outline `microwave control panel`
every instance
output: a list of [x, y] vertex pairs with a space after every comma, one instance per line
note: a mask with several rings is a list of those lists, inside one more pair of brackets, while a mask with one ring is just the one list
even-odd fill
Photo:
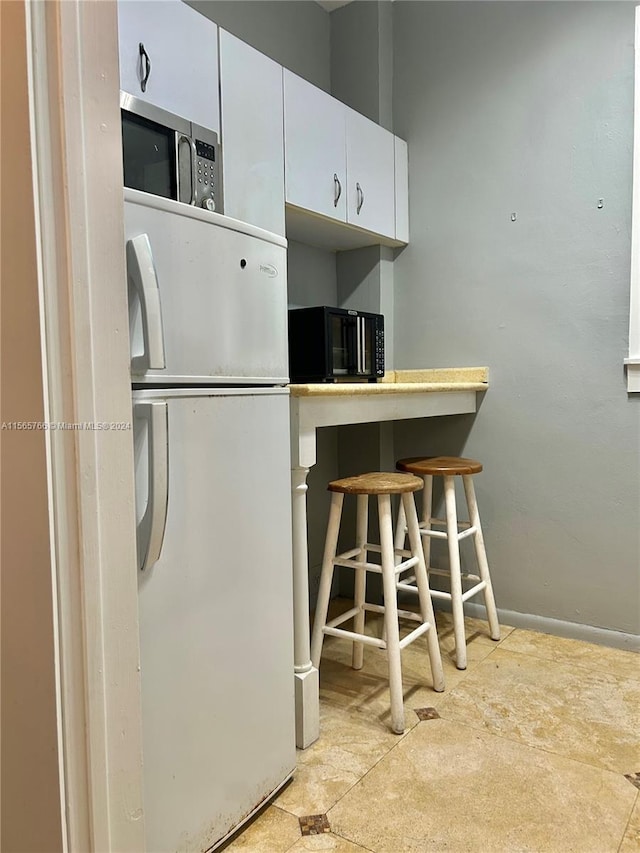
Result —
[[382, 318], [376, 323], [375, 332], [375, 372], [377, 376], [384, 376], [385, 370], [384, 336], [383, 319]]
[[196, 153], [195, 164], [195, 205], [211, 211], [220, 211], [217, 189], [219, 183], [218, 178], [216, 156], [216, 145], [196, 139], [195, 144]]

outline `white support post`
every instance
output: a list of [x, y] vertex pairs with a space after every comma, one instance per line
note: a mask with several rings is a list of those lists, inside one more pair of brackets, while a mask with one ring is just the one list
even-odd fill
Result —
[[296, 721], [296, 745], [303, 750], [319, 737], [319, 677], [317, 668], [313, 667], [311, 660], [309, 632], [309, 598], [306, 501], [308, 468], [298, 467], [292, 469], [292, 518], [294, 617], [294, 666]]

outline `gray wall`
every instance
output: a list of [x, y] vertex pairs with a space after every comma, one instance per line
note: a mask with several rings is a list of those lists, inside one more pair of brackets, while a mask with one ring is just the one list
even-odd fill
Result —
[[395, 2], [394, 130], [409, 142], [411, 243], [395, 260], [396, 368], [478, 365], [490, 366], [490, 387], [475, 418], [463, 417], [395, 425], [397, 454], [463, 452], [485, 463], [477, 485], [498, 604], [500, 608], [633, 633], [640, 631], [640, 397], [626, 394], [622, 362], [627, 349], [630, 259], [634, 4], [611, 2]]
[[312, 0], [218, 0], [188, 0], [188, 4], [236, 36], [314, 84], [329, 92], [330, 86], [330, 15]]
[[[375, 0], [360, 0], [334, 11], [331, 15], [331, 91], [334, 96], [374, 121], [389, 127], [392, 120], [391, 102], [392, 98], [391, 84], [392, 32], [380, 26], [381, 6], [391, 6], [390, 2], [380, 3]], [[379, 83], [381, 75], [386, 76], [387, 84], [381, 94]], [[387, 49], [385, 54], [381, 56], [381, 42], [385, 42]]]

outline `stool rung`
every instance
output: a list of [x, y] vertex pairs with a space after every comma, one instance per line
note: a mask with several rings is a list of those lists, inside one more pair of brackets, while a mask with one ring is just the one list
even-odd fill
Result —
[[[433, 538], [444, 539], [448, 539], [448, 535], [445, 531], [432, 530], [428, 528], [421, 527], [420, 530], [421, 535], [425, 536], [429, 536]], [[474, 526], [468, 525], [457, 534], [457, 540], [460, 541], [476, 533], [478, 529]]]
[[[367, 550], [372, 552], [382, 554], [382, 549], [380, 545], [376, 545], [371, 543], [368, 543], [363, 547]], [[395, 556], [411, 557], [412, 552], [407, 549], [394, 548], [394, 552]], [[358, 553], [358, 549], [355, 549], [354, 553]], [[352, 552], [344, 552], [347, 554]], [[338, 555], [341, 556], [346, 556], [344, 555]]]
[[363, 549], [358, 547], [350, 549], [337, 555], [335, 559], [350, 559], [360, 554], [366, 547], [365, 545]]
[[[382, 573], [382, 569], [380, 565], [362, 561], [357, 561], [351, 558], [345, 558], [341, 554], [332, 561], [333, 565], [356, 569], [362, 569], [380, 574]], [[396, 574], [400, 573], [418, 564], [418, 557], [413, 557], [408, 560], [402, 562], [395, 566], [394, 570]], [[347, 555], [349, 552], [345, 552]]]
[[[486, 588], [486, 581], [481, 581], [481, 582], [472, 587], [464, 592], [461, 597], [462, 602], [463, 602], [474, 596]], [[434, 598], [451, 601], [451, 593], [449, 592], [431, 589], [431, 597]], [[399, 583], [397, 587], [406, 591], [411, 591], [417, 593], [417, 588], [406, 584], [401, 587]]]
[[367, 561], [361, 561], [350, 558], [344, 558], [341, 554], [332, 560], [334, 565], [357, 569], [366, 569], [364, 570], [380, 573], [381, 571], [381, 566]]
[[[399, 616], [421, 622], [423, 622], [421, 615], [415, 612], [398, 609], [397, 612]], [[384, 605], [364, 604], [363, 609], [373, 612], [384, 614], [385, 610]]]
[[[433, 575], [445, 577], [450, 577], [450, 572], [445, 569], [441, 569], [433, 567], [428, 567], [427, 571], [429, 575]], [[479, 576], [474, 574], [468, 573], [461, 573], [461, 581], [475, 581], [479, 582], [481, 580]], [[414, 576], [411, 580], [415, 580]], [[405, 579], [406, 581], [410, 579]]]
[[[468, 574], [464, 574], [460, 576], [462, 581], [478, 581], [475, 585], [464, 592], [462, 599], [463, 601], [486, 588], [486, 582], [481, 580], [477, 575]], [[411, 576], [395, 583], [398, 589], [418, 594], [418, 589], [414, 582], [416, 581], [415, 576]], [[434, 574], [440, 576], [449, 577], [449, 573], [444, 570], [428, 568], [429, 575]], [[432, 597], [445, 597], [450, 599], [450, 593], [431, 589], [430, 592]]]
[[[446, 526], [446, 519], [434, 518], [436, 517], [430, 519], [430, 524], [436, 524], [442, 526]], [[458, 529], [463, 530], [470, 527], [471, 523], [468, 521], [459, 521], [457, 523]], [[426, 523], [423, 521], [419, 525], [421, 530], [426, 529], [422, 526]]]
[[335, 627], [341, 624], [354, 616], [359, 613], [359, 607], [353, 607], [344, 613], [327, 622], [327, 627]]
[[386, 647], [386, 642], [377, 638], [355, 632], [326, 625], [323, 629], [323, 633], [329, 635], [347, 639], [352, 641], [356, 640], [365, 644], [374, 646], [378, 648], [385, 649]]
[[486, 588], [486, 581], [481, 581], [481, 582], [472, 587], [464, 592], [462, 596], [462, 600], [463, 602], [477, 594], [482, 591]]
[[410, 644], [427, 631], [431, 626], [431, 624], [427, 622], [423, 622], [400, 641], [399, 645], [401, 650]]

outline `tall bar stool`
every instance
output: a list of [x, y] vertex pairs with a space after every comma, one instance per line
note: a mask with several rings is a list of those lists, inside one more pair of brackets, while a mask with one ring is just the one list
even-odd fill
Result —
[[[466, 669], [467, 661], [463, 603], [482, 592], [484, 597], [491, 638], [496, 641], [500, 639], [500, 630], [472, 476], [482, 471], [482, 464], [476, 460], [459, 457], [440, 456], [427, 458], [415, 457], [401, 459], [396, 464], [397, 469], [422, 477], [424, 484], [422, 514], [420, 532], [423, 538], [424, 556], [428, 574], [449, 576], [450, 592], [431, 590], [431, 597], [449, 600], [452, 608], [456, 653], [456, 665], [458, 669]], [[469, 536], [473, 537], [479, 574], [461, 573], [459, 542]], [[447, 539], [449, 558], [449, 572], [430, 567], [431, 538]], [[434, 476], [444, 477], [445, 520], [432, 517], [432, 489]], [[470, 522], [458, 522], [455, 489], [455, 478], [462, 476]], [[403, 548], [407, 529], [401, 510], [398, 517], [395, 542], [397, 548]], [[418, 592], [415, 577], [399, 578], [397, 586], [399, 590]], [[462, 581], [470, 581], [473, 585], [463, 591]], [[444, 531], [432, 529], [434, 525], [446, 527]]]
[[[329, 482], [328, 489], [332, 494], [318, 597], [311, 642], [311, 658], [315, 667], [319, 667], [324, 635], [353, 638], [353, 669], [360, 669], [363, 665], [364, 644], [387, 650], [388, 659], [391, 715], [391, 729], [398, 734], [404, 733], [404, 717], [401, 662], [401, 650], [426, 632], [434, 690], [444, 691], [444, 676], [413, 493], [423, 488], [423, 481], [414, 475], [374, 472]], [[327, 623], [327, 616], [334, 566], [343, 566], [356, 570], [354, 607]], [[344, 494], [357, 495], [356, 546], [336, 556]], [[398, 611], [396, 583], [399, 573], [413, 568], [421, 615], [407, 611]], [[393, 493], [401, 495], [403, 514], [411, 546], [410, 551], [395, 549], [390, 497]], [[384, 606], [366, 603], [366, 572], [382, 574]], [[377, 496], [381, 545], [368, 543], [368, 496]], [[365, 634], [365, 610], [384, 614], [383, 638], [379, 639]], [[398, 615], [420, 622], [417, 627], [400, 641]], [[381, 553], [381, 566], [367, 561], [368, 552]], [[337, 627], [353, 617], [353, 631]], [[396, 556], [401, 558], [396, 566]]]

